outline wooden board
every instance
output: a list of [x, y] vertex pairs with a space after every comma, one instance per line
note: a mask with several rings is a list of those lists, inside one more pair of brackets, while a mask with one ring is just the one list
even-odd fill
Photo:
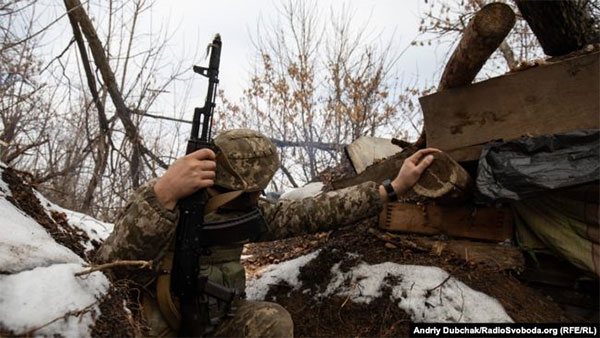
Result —
[[581, 129], [596, 129], [600, 127], [600, 95], [599, 64], [600, 53], [596, 52], [562, 61], [509, 74], [464, 87], [447, 90], [420, 98], [420, 102], [424, 113], [424, 122], [428, 147], [435, 147], [445, 151], [458, 161], [476, 160], [477, 151], [464, 151], [468, 147], [481, 145], [493, 140], [502, 140], [506, 141], [526, 136], [535, 136], [566, 132]]
[[446, 241], [438, 241], [432, 244], [435, 253], [442, 255], [448, 252], [453, 253], [455, 257], [464, 261], [468, 264], [483, 264], [491, 268], [499, 270], [512, 270], [522, 272], [525, 266], [525, 259], [520, 249], [514, 246], [510, 246], [498, 245], [494, 243], [487, 243], [468, 240], [448, 240]]
[[355, 176], [332, 182], [333, 187], [336, 189], [340, 189], [369, 181], [380, 183], [386, 179], [392, 179], [396, 177], [404, 161], [404, 159], [411, 155], [415, 152], [415, 148], [406, 148], [402, 151], [380, 162], [374, 164], [368, 167], [361, 173]]
[[379, 138], [373, 137], [361, 136], [350, 144], [344, 148], [357, 174], [361, 173], [369, 166], [379, 160], [387, 158], [403, 150], [402, 148], [392, 143], [390, 139]]
[[433, 235], [438, 234], [446, 234], [451, 236], [469, 238], [500, 242], [513, 238], [513, 220], [511, 211], [507, 208], [485, 207], [469, 207], [465, 206], [455, 207], [444, 207], [433, 204], [420, 205], [409, 203], [394, 202], [386, 204], [379, 218], [379, 227], [385, 230]]

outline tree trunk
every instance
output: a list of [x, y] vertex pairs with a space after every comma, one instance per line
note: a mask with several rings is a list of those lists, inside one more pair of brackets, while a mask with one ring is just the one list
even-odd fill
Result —
[[64, 0], [65, 5], [67, 10], [74, 20], [80, 27], [89, 45], [94, 61], [100, 72], [112, 101], [116, 109], [117, 114], [125, 129], [125, 133], [128, 140], [132, 145], [135, 151], [132, 154], [137, 158], [132, 158], [131, 163], [133, 167], [131, 171], [134, 188], [138, 186], [139, 182], [139, 166], [141, 163], [141, 156], [145, 154], [149, 156], [163, 168], [167, 168], [166, 164], [150, 151], [142, 145], [138, 130], [130, 117], [131, 111], [126, 105], [121, 92], [116, 82], [115, 76], [110, 66], [104, 49], [93, 24], [89, 17], [83, 8], [79, 0]]
[[587, 6], [589, 0], [552, 1], [542, 0], [535, 1], [525, 0], [515, 0], [516, 3], [523, 17], [528, 23], [546, 54], [552, 56], [559, 56], [564, 55], [582, 48], [588, 44], [598, 42], [598, 31], [594, 26], [594, 21], [590, 15]]
[[81, 210], [85, 212], [89, 212], [96, 188], [100, 182], [106, 168], [108, 156], [108, 141], [110, 138], [110, 132], [107, 118], [103, 102], [99, 96], [96, 84], [96, 80], [91, 68], [83, 37], [76, 20], [72, 12], [68, 12], [68, 15], [76, 42], [79, 50], [84, 71], [86, 75], [88, 86], [92, 96], [97, 111], [100, 130], [97, 143], [97, 157], [92, 175], [85, 192], [83, 201], [81, 205]]
[[[511, 8], [507, 5], [502, 3], [492, 3], [485, 6], [478, 11], [471, 20], [463, 32], [463, 36], [446, 65], [437, 90], [440, 91], [470, 84], [474, 79], [485, 63], [495, 50], [499, 47], [515, 24], [515, 15]], [[419, 148], [425, 147], [426, 142], [425, 129], [424, 128], [416, 145]]]

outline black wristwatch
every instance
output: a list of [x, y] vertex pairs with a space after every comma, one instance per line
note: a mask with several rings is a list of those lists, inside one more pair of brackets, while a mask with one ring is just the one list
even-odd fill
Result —
[[387, 193], [388, 202], [393, 202], [398, 200], [398, 197], [396, 193], [391, 184], [391, 180], [390, 179], [386, 179], [386, 180], [382, 182], [382, 184]]

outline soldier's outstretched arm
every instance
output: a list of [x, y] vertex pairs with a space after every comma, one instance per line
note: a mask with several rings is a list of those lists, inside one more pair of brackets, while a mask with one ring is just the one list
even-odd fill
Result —
[[[258, 240], [270, 240], [291, 237], [302, 234], [330, 230], [376, 215], [381, 211], [383, 204], [388, 201], [387, 192], [383, 186], [374, 182], [366, 182], [355, 186], [320, 194], [316, 196], [305, 198], [301, 200], [280, 200], [275, 202], [261, 201], [260, 205], [270, 231]], [[429, 154], [440, 150], [430, 148], [420, 150], [406, 159], [395, 179], [390, 183], [397, 195], [403, 194], [416, 183], [425, 169], [432, 163], [433, 159]]]

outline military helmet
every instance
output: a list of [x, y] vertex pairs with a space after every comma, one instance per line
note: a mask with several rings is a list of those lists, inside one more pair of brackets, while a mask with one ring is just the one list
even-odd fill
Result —
[[222, 132], [213, 140], [217, 151], [217, 163], [216, 176], [214, 181], [216, 186], [232, 190], [242, 190], [246, 192], [260, 191], [265, 189], [279, 167], [279, 160], [275, 146], [271, 140], [263, 135], [255, 131], [247, 129], [235, 129]]

